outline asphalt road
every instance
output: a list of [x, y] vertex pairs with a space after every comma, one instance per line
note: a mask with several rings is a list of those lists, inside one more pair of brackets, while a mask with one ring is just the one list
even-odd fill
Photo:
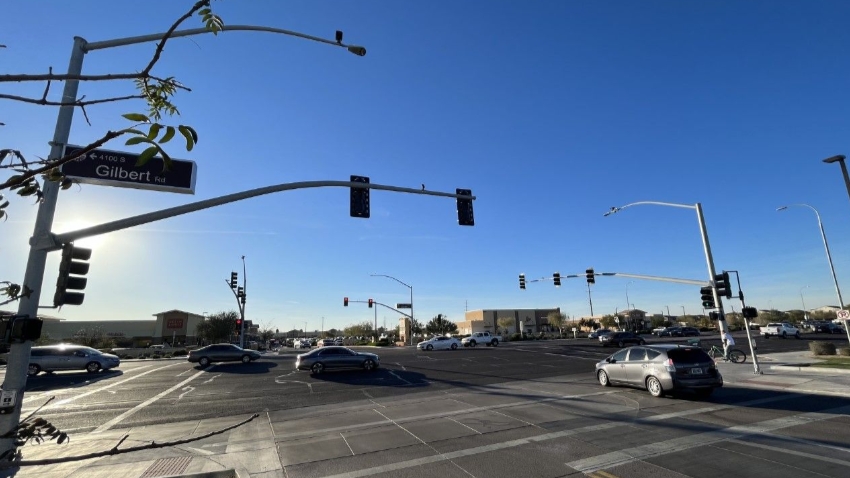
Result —
[[[303, 450], [305, 435], [343, 436], [340, 431], [362, 416], [374, 417], [375, 409], [389, 417], [394, 404], [413, 403], [402, 408], [406, 427], [391, 421], [431, 449], [470, 457], [444, 461], [436, 468], [426, 467], [401, 452], [372, 456], [376, 463], [401, 462], [407, 476], [484, 476], [488, 469], [490, 476], [567, 476], [570, 468], [594, 477], [629, 476], [717, 476], [718, 472], [748, 476], [847, 476], [850, 472], [850, 409], [846, 398], [797, 394], [726, 386], [706, 402], [686, 396], [673, 399], [655, 399], [642, 390], [604, 389], [595, 382], [592, 365], [615, 351], [590, 340], [507, 342], [496, 348], [482, 346], [451, 351], [421, 352], [410, 347], [379, 349], [381, 368], [375, 372], [331, 372], [316, 376], [293, 370], [295, 352], [267, 356], [253, 364], [226, 363], [202, 369], [183, 360], [125, 361], [119, 370], [95, 374], [64, 372], [30, 378], [24, 402], [25, 415], [50, 400], [37, 414], [73, 434], [266, 412], [277, 437], [280, 457], [288, 476], [331, 476], [344, 470], [367, 468], [360, 476], [381, 475], [388, 470], [370, 460], [346, 463], [345, 455], [329, 456], [325, 445]], [[759, 339], [759, 352], [808, 349], [808, 340]], [[540, 449], [516, 456], [515, 441], [537, 435], [551, 464], [541, 462]], [[372, 435], [365, 437], [377, 446], [396, 449], [398, 436]], [[457, 425], [467, 432], [445, 438], [441, 427]], [[751, 428], [782, 431], [744, 440]], [[624, 458], [617, 450], [647, 455], [637, 460]], [[355, 456], [357, 438], [351, 436], [346, 445]], [[435, 424], [442, 409], [456, 414]], [[649, 343], [686, 340], [648, 338]], [[510, 448], [506, 462], [498, 447]], [[841, 342], [839, 336], [813, 337]], [[745, 348], [745, 336], [740, 333], [739, 347]], [[416, 423], [420, 428], [418, 434], [409, 431]], [[829, 455], [832, 462], [814, 458]], [[659, 454], [658, 446], [670, 449]]]

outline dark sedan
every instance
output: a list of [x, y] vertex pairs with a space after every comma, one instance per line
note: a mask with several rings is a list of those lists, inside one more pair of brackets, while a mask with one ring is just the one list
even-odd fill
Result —
[[295, 364], [296, 370], [308, 370], [315, 374], [319, 374], [326, 370], [339, 369], [350, 369], [354, 368], [368, 371], [372, 371], [379, 367], [379, 358], [377, 354], [363, 352], [359, 352], [340, 346], [325, 346], [313, 350], [308, 353], [298, 355]]
[[246, 364], [261, 357], [259, 353], [253, 350], [245, 349], [232, 344], [214, 344], [194, 350], [189, 351], [187, 358], [189, 362], [197, 362], [200, 366], [205, 367], [212, 362], [239, 361]]
[[833, 334], [838, 333], [842, 334], [845, 333], [845, 329], [839, 325], [831, 322], [827, 322], [825, 323], [821, 323], [814, 325], [813, 330], [814, 332], [823, 333], [828, 333]]
[[631, 332], [614, 332], [600, 337], [600, 340], [603, 347], [614, 344], [621, 348], [625, 347], [627, 344], [644, 345], [645, 343], [644, 339], [637, 335]]

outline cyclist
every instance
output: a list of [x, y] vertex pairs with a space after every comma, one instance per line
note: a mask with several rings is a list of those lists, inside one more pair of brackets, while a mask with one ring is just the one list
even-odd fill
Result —
[[729, 355], [728, 357], [729, 350], [731, 346], [735, 345], [735, 341], [730, 332], [727, 329], [722, 336], [722, 340], [724, 347], [724, 359], [729, 361]]

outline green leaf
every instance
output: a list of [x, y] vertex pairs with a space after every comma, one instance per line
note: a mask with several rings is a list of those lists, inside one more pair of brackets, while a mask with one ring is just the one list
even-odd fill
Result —
[[147, 136], [148, 139], [153, 140], [157, 137], [161, 128], [161, 126], [159, 123], [155, 123], [151, 125], [149, 132]]
[[151, 146], [144, 150], [139, 156], [135, 166], [138, 167], [145, 165], [158, 151], [160, 149], [156, 146]]
[[131, 121], [138, 122], [146, 122], [144, 123], [150, 122], [149, 117], [140, 113], [128, 113], [121, 115], [125, 118]]
[[160, 143], [166, 143], [171, 140], [174, 136], [176, 131], [174, 127], [170, 126], [166, 126], [166, 132], [162, 138], [161, 137]]
[[144, 136], [134, 136], [136, 137], [129, 138], [125, 143], [125, 145], [134, 145], [139, 144], [143, 142], [147, 143], [151, 143], [153, 142], [146, 137]]
[[178, 128], [180, 132], [186, 140], [186, 147], [187, 151], [191, 151], [194, 146], [194, 137], [190, 128], [181, 124]]
[[204, 8], [199, 11], [198, 14], [203, 16], [208, 14], [211, 13], [211, 9], [209, 8]]

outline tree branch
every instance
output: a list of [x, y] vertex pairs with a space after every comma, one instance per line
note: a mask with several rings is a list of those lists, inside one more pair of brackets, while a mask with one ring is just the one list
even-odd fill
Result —
[[198, 0], [189, 11], [175, 21], [172, 25], [165, 33], [160, 41], [157, 45], [154, 55], [145, 69], [141, 73], [142, 75], [147, 76], [159, 59], [164, 48], [166, 42], [179, 25], [189, 18], [202, 8], [210, 5], [210, 0]]
[[[0, 469], [18, 467], [47, 465], [85, 460], [99, 457], [115, 455], [133, 452], [148, 449], [161, 448], [180, 445], [208, 438], [236, 428], [248, 423], [260, 415], [256, 413], [250, 417], [236, 424], [200, 436], [160, 443], [152, 442], [150, 444], [131, 447], [123, 449], [118, 449], [117, 445], [111, 449], [80, 455], [57, 458], [52, 458], [37, 460], [27, 460], [0, 462]], [[124, 442], [125, 436], [119, 443]]]
[[38, 99], [0, 93], [0, 99], [5, 99], [46, 106], [87, 106], [105, 103], [135, 99], [144, 99], [144, 95], [129, 95], [121, 97], [117, 97], [92, 100], [77, 100], [72, 102], [62, 101], [49, 101], [44, 98]]

